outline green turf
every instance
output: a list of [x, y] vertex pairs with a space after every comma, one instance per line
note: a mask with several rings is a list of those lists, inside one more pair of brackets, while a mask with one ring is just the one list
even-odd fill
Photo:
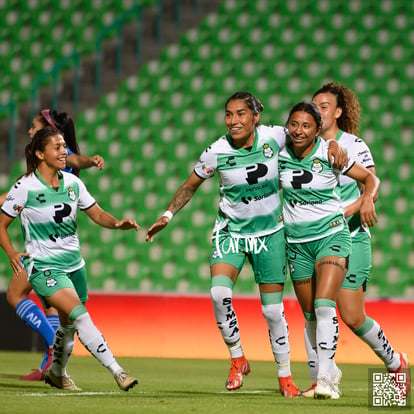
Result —
[[[82, 392], [70, 392], [54, 389], [42, 382], [25, 382], [18, 379], [19, 375], [25, 374], [40, 361], [41, 354], [22, 352], [0, 352], [0, 413], [75, 413], [79, 414], [128, 413], [209, 413], [231, 413], [250, 414], [281, 413], [286, 414], [361, 413], [368, 414], [368, 366], [360, 365], [341, 365], [343, 376], [341, 387], [344, 395], [338, 400], [289, 399], [281, 397], [276, 385], [275, 366], [272, 362], [250, 361], [252, 372], [245, 380], [244, 386], [239, 391], [229, 392], [224, 389], [224, 383], [230, 363], [224, 360], [198, 360], [119, 358], [121, 364], [139, 379], [139, 385], [126, 393], [119, 390], [108, 372], [93, 357], [72, 357], [69, 364], [68, 371]], [[307, 388], [310, 384], [305, 363], [292, 363], [292, 369], [295, 381], [301, 389]]]

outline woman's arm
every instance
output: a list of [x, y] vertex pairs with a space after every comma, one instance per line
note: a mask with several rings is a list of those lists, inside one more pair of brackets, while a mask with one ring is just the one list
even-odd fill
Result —
[[133, 219], [125, 218], [121, 220], [117, 219], [109, 213], [103, 210], [98, 204], [95, 204], [90, 208], [84, 211], [94, 222], [103, 227], [110, 229], [119, 229], [123, 230], [134, 229], [137, 231], [139, 228], [138, 224]]
[[[362, 197], [361, 196], [357, 199], [352, 203], [348, 205], [344, 208], [345, 212], [345, 217], [348, 217], [358, 213], [360, 209], [360, 206]], [[364, 184], [358, 182], [359, 188], [360, 186], [361, 195], [365, 191], [365, 187]], [[369, 167], [368, 170], [374, 174], [375, 175], [376, 175], [375, 168], [373, 167]], [[374, 203], [376, 202], [378, 198], [378, 193], [377, 196], [373, 198]]]
[[84, 155], [75, 154], [71, 154], [67, 156], [67, 167], [71, 168], [80, 169], [86, 169], [95, 166], [101, 171], [104, 167], [104, 159], [99, 155], [88, 156]]
[[8, 194], [9, 193], [4, 193], [0, 195], [0, 208], [3, 205], [6, 198]]
[[9, 216], [2, 212], [0, 212], [0, 246], [4, 251], [9, 258], [13, 273], [18, 274], [24, 269], [24, 267], [21, 261], [21, 256], [29, 256], [29, 253], [24, 253], [16, 251], [12, 244], [7, 230], [14, 218]]
[[346, 151], [336, 140], [332, 139], [327, 141], [328, 143], [328, 159], [332, 166], [336, 169], [341, 170], [348, 165], [348, 155]]
[[162, 217], [152, 224], [147, 233], [146, 237], [146, 241], [152, 242], [154, 235], [166, 227], [172, 217], [186, 205], [191, 199], [199, 187], [205, 180], [196, 175], [193, 171], [185, 182], [178, 189], [169, 205], [167, 210]]
[[363, 225], [367, 225], [371, 227], [378, 221], [375, 211], [374, 202], [377, 201], [380, 181], [371, 171], [360, 164], [356, 163], [346, 172], [346, 175], [354, 179], [364, 185], [364, 190], [360, 197], [354, 203], [347, 207], [346, 214], [348, 216], [359, 211], [361, 218], [361, 222]]

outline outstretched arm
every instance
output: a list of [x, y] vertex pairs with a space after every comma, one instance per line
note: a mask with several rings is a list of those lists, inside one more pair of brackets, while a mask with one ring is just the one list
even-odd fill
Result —
[[91, 156], [75, 154], [71, 154], [67, 156], [67, 166], [71, 168], [80, 169], [86, 169], [95, 166], [98, 170], [102, 170], [104, 167], [104, 159], [99, 155], [95, 155]]
[[111, 229], [119, 229], [123, 230], [134, 229], [137, 231], [139, 228], [138, 224], [133, 219], [125, 218], [121, 220], [117, 219], [109, 213], [105, 211], [97, 204], [95, 204], [84, 212], [96, 223], [103, 227]]
[[146, 241], [152, 242], [154, 235], [166, 227], [172, 217], [186, 205], [190, 201], [194, 194], [197, 190], [204, 180], [196, 175], [193, 170], [188, 179], [181, 185], [175, 194], [170, 204], [166, 213], [153, 224], [152, 224], [147, 233], [146, 237]]

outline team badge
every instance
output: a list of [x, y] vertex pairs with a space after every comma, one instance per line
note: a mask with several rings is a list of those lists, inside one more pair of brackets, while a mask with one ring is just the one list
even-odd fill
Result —
[[272, 158], [274, 154], [274, 153], [271, 147], [267, 143], [263, 145], [263, 155], [268, 158]]
[[56, 286], [57, 282], [55, 279], [48, 277], [46, 280], [46, 286], [48, 287], [52, 287]]
[[73, 201], [75, 201], [76, 197], [73, 187], [68, 187], [68, 194], [69, 198]]
[[315, 159], [314, 158], [313, 163], [311, 168], [312, 172], [318, 173], [322, 172], [323, 168], [323, 166], [320, 160], [319, 159]]

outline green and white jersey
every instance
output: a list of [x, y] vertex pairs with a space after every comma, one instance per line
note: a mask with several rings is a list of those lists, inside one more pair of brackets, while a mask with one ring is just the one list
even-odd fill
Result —
[[[367, 145], [361, 138], [340, 130], [336, 138], [337, 142], [347, 151], [348, 155], [354, 159], [357, 162], [367, 168], [374, 167], [375, 165], [372, 155]], [[354, 179], [341, 174], [339, 184], [340, 195], [343, 205], [346, 206], [352, 203], [359, 198], [360, 194], [358, 183]], [[352, 235], [358, 232], [361, 227], [360, 215], [356, 214], [347, 218], [347, 219]], [[368, 227], [362, 227], [369, 235], [370, 233]]]
[[212, 178], [217, 171], [219, 175], [220, 197], [218, 214], [215, 222], [214, 232], [225, 229], [232, 235], [236, 237], [257, 237], [274, 233], [283, 227], [281, 204], [279, 196], [278, 177], [278, 153], [285, 145], [286, 139], [285, 128], [278, 126], [259, 126], [256, 130], [254, 145], [251, 149], [237, 148], [233, 146], [229, 135], [222, 136], [203, 152], [193, 171], [203, 179]]
[[[302, 243], [320, 239], [343, 230], [345, 223], [343, 210], [339, 192], [337, 188], [341, 171], [334, 170], [328, 160], [328, 144], [319, 137], [312, 152], [302, 159], [298, 159], [287, 146], [279, 153], [279, 171], [281, 184], [283, 191], [283, 215], [285, 228], [287, 242]], [[355, 163], [350, 157], [348, 165], [341, 173], [347, 172]]]
[[90, 195], [82, 181], [72, 173], [59, 172], [60, 185], [57, 190], [47, 185], [37, 172], [21, 178], [12, 186], [2, 207], [3, 212], [12, 217], [19, 217], [21, 224], [26, 252], [30, 253], [29, 263], [25, 262], [28, 275], [32, 273], [33, 267], [39, 271], [43, 271], [51, 269], [57, 269], [72, 272], [84, 266], [84, 261], [81, 255], [76, 222], [77, 208], [85, 210], [93, 206], [97, 201]]

